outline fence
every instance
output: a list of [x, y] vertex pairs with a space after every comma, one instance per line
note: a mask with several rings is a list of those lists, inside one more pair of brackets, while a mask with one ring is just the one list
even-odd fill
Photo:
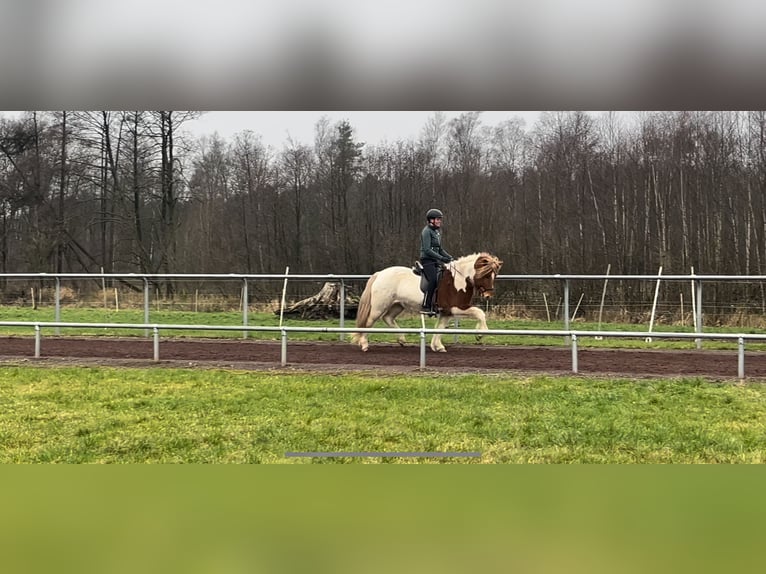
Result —
[[[521, 300], [531, 314], [551, 320], [551, 310], [556, 299], [553, 317], [567, 332], [576, 316], [585, 312], [595, 315], [598, 311], [599, 325], [604, 311], [613, 308], [629, 309], [628, 321], [648, 324], [650, 333], [655, 322], [663, 320], [677, 309], [682, 322], [689, 316], [697, 333], [702, 333], [706, 313], [718, 321], [724, 312], [735, 318], [745, 315], [761, 317], [766, 311], [758, 293], [765, 293], [766, 276], [661, 275], [661, 271], [656, 275], [498, 275], [496, 283], [496, 295], [492, 303], [494, 309], [512, 308]], [[142, 295], [143, 323], [151, 324], [152, 292], [159, 306], [161, 286], [184, 285], [184, 291], [195, 292], [193, 310], [197, 309], [197, 294], [201, 286], [228, 296], [237, 290], [243, 328], [248, 326], [251, 303], [255, 297], [279, 303], [284, 286], [290, 285], [293, 297], [310, 287], [312, 282], [333, 282], [339, 284], [339, 327], [345, 327], [346, 311], [344, 307], [348, 288], [363, 286], [370, 275], [302, 274], [170, 274], [62, 273], [0, 273], [0, 285], [3, 291], [25, 299], [28, 285], [35, 284], [39, 295], [45, 287], [52, 295], [52, 304], [55, 310], [54, 322], [61, 322], [62, 285], [101, 285], [107, 307], [107, 282], [113, 286], [116, 282]], [[717, 285], [729, 282], [734, 299], [719, 298]], [[703, 286], [711, 290], [710, 301], [703, 299]], [[247, 338], [248, 330], [242, 329], [242, 336]], [[690, 293], [690, 298], [684, 299], [684, 292]]]
[[[186, 274], [52, 273], [0, 273], [0, 281], [4, 286], [14, 281], [52, 286], [55, 315], [53, 322], [0, 322], [4, 326], [28, 326], [35, 329], [38, 346], [41, 328], [52, 328], [57, 335], [66, 327], [84, 327], [142, 329], [146, 338], [152, 332], [157, 347], [159, 330], [208, 330], [241, 331], [244, 339], [253, 331], [278, 331], [282, 334], [285, 354], [288, 333], [293, 331], [337, 333], [341, 339], [351, 332], [392, 333], [393, 329], [348, 329], [345, 325], [345, 304], [347, 286], [365, 283], [370, 275], [302, 274]], [[528, 330], [493, 330], [479, 332], [484, 334], [562, 336], [573, 352], [573, 372], [577, 369], [577, 336], [650, 338], [693, 338], [700, 349], [704, 339], [738, 340], [740, 349], [740, 361], [744, 360], [743, 350], [745, 340], [766, 340], [766, 336], [743, 333], [703, 333], [705, 310], [708, 306], [703, 297], [703, 285], [734, 282], [747, 285], [750, 290], [763, 290], [766, 276], [674, 275], [661, 275], [661, 269], [657, 275], [498, 275], [497, 280], [498, 291], [502, 292], [501, 286], [512, 284], [525, 285], [557, 284], [561, 291], [560, 304], [562, 329]], [[271, 284], [269, 288], [260, 290], [274, 294], [283, 291], [287, 284], [318, 282], [339, 283], [339, 327], [270, 327], [249, 325], [250, 288]], [[156, 293], [160, 286], [172, 282], [183, 282], [196, 285], [240, 284], [242, 326], [202, 325], [172, 325], [151, 323], [152, 287]], [[107, 281], [112, 285], [116, 282], [131, 286], [142, 294], [143, 324], [111, 323], [69, 323], [61, 321], [62, 285], [78, 282], [100, 283], [105, 288]], [[595, 331], [572, 330], [572, 324], [582, 303], [585, 290], [574, 290], [574, 286], [589, 284], [592, 293], [596, 284], [600, 291], [599, 326], [609, 282], [621, 284], [638, 284], [640, 292], [653, 294], [647, 332]], [[658, 306], [658, 297], [661, 284], [688, 285], [691, 289], [691, 304], [694, 333], [652, 332]], [[418, 333], [421, 338], [421, 367], [425, 366], [425, 336], [432, 334], [480, 334], [476, 330], [458, 329], [441, 330], [423, 329], [401, 329], [403, 333]], [[548, 302], [542, 290], [548, 316]], [[160, 356], [157, 348], [154, 359]], [[577, 299], [573, 312], [571, 305]], [[654, 288], [648, 291], [647, 284]]]
[[[264, 331], [279, 332], [281, 336], [281, 366], [287, 366], [288, 346], [288, 334], [292, 332], [345, 333], [363, 332], [368, 333], [398, 333], [419, 335], [420, 357], [419, 366], [421, 370], [426, 368], [426, 339], [428, 335], [439, 334], [474, 335], [559, 336], [564, 337], [571, 341], [572, 373], [578, 374], [578, 337], [606, 337], [643, 338], [651, 336], [661, 338], [694, 338], [718, 340], [738, 340], [738, 378], [742, 381], [745, 377], [745, 340], [766, 341], [766, 334], [684, 333], [661, 333], [610, 331], [546, 330], [511, 330], [491, 329], [487, 330], [465, 329], [389, 328], [370, 328], [314, 327], [303, 326], [291, 327], [277, 327], [259, 326], [257, 327], [243, 327], [248, 331]], [[99, 323], [65, 323], [57, 322], [35, 323], [16, 321], [0, 321], [0, 326], [30, 327], [34, 329], [35, 337], [35, 358], [41, 358], [42, 328], [104, 328], [151, 329], [153, 340], [153, 361], [160, 361], [160, 330], [240, 330], [244, 328], [238, 326], [184, 325], [163, 324], [163, 325]]]
[[[345, 320], [346, 281], [367, 281], [368, 275], [330, 275], [244, 274], [125, 274], [103, 273], [87, 274], [67, 273], [59, 274], [37, 273], [11, 273], [9, 274], [0, 274], [0, 281], [24, 281], [47, 282], [53, 284], [53, 303], [55, 311], [55, 323], [61, 323], [62, 289], [62, 281], [84, 280], [88, 281], [99, 280], [103, 283], [107, 281], [119, 280], [125, 284], [132, 285], [140, 282], [143, 295], [143, 306], [144, 324], [151, 323], [151, 299], [152, 287], [174, 281], [213, 282], [241, 282], [241, 300], [243, 337], [247, 338], [249, 318], [250, 287], [256, 282], [274, 281], [278, 280], [282, 282], [293, 281], [305, 282], [310, 281], [339, 282], [340, 286], [340, 326], [344, 328]], [[60, 334], [59, 327], [56, 327], [56, 334]], [[146, 330], [144, 336], [150, 335]]]

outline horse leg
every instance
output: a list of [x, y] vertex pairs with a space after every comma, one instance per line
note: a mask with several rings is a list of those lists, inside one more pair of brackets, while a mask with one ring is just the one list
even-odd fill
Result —
[[[363, 328], [369, 328], [373, 327], [376, 322], [381, 318], [381, 312], [374, 308], [370, 311], [370, 315], [367, 320]], [[369, 348], [369, 344], [368, 340], [367, 333], [361, 332], [363, 333], [358, 333], [358, 337], [356, 341], [360, 347], [362, 351], [366, 352]]]
[[366, 333], [355, 333], [353, 342], [359, 345], [362, 351], [368, 351], [369, 345]]
[[[396, 317], [404, 310], [403, 306], [397, 304], [393, 306], [381, 317], [384, 322], [390, 327], [398, 329], [400, 328], [396, 321]], [[397, 338], [397, 341], [400, 346], [406, 346], [406, 339], [404, 335], [400, 333]]]
[[[480, 330], [488, 330], [485, 312], [481, 309], [477, 307], [470, 307], [464, 311], [465, 315], [476, 320], [477, 322], [474, 328]], [[476, 335], [476, 340], [481, 341], [482, 337], [481, 335]]]
[[[441, 340], [442, 336], [438, 333], [433, 335], [430, 347], [432, 351], [437, 352], [447, 352]], [[451, 316], [444, 315], [440, 315], [435, 329], [444, 329], [448, 324]]]

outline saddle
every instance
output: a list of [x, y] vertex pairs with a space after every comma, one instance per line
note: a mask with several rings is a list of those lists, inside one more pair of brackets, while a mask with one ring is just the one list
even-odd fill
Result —
[[[420, 288], [421, 292], [426, 293], [428, 289], [428, 280], [423, 271], [423, 266], [420, 261], [416, 261], [412, 267], [412, 272], [416, 275], [421, 277], [420, 284]], [[437, 280], [436, 278], [437, 289], [442, 277], [444, 269], [444, 265], [437, 265]]]

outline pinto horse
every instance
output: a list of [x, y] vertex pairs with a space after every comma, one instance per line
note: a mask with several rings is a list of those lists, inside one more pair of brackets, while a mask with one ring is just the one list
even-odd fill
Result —
[[[451, 317], [469, 317], [477, 320], [476, 329], [487, 330], [485, 314], [480, 308], [470, 305], [475, 292], [485, 298], [493, 296], [494, 282], [503, 262], [495, 256], [483, 252], [461, 257], [449, 264], [443, 273], [436, 291], [436, 305], [440, 311], [436, 329], [446, 328]], [[374, 273], [369, 279], [360, 299], [356, 322], [357, 328], [370, 328], [381, 318], [389, 327], [399, 328], [396, 319], [403, 311], [419, 312], [423, 298], [419, 278], [409, 267], [393, 266]], [[364, 352], [369, 348], [367, 333], [355, 333], [352, 339]], [[434, 334], [430, 346], [433, 351], [446, 352], [440, 334]], [[400, 345], [407, 343], [401, 333], [397, 340]]]

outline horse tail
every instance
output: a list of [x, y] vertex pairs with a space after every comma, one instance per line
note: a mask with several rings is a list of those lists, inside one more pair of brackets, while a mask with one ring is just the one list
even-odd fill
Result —
[[[360, 298], [356, 319], [356, 327], [365, 328], [371, 312], [372, 286], [379, 273], [374, 273], [369, 279], [366, 284], [366, 286]], [[358, 336], [358, 333], [353, 336]]]

